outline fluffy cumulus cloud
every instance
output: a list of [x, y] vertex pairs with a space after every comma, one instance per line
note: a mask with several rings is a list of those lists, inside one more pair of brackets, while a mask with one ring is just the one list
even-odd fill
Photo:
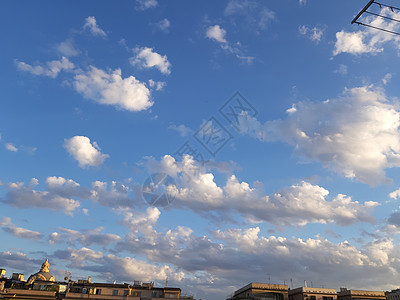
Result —
[[[394, 45], [398, 49], [400, 49], [400, 39], [397, 35], [391, 34], [369, 27], [363, 27], [362, 29], [354, 32], [346, 32], [343, 30], [336, 33], [336, 41], [333, 53], [333, 55], [337, 55], [341, 53], [347, 53], [356, 55], [366, 53], [376, 54], [383, 51], [385, 45], [390, 44]], [[400, 28], [400, 23], [374, 16], [363, 17], [362, 22], [370, 25], [376, 27], [391, 31], [399, 32]], [[381, 14], [394, 19], [400, 19], [400, 12], [392, 11], [388, 8], [382, 8]]]
[[13, 224], [11, 218], [7, 217], [3, 217], [1, 221], [0, 222], [0, 226], [4, 231], [9, 233], [16, 237], [28, 239], [35, 239], [35, 240], [39, 239], [43, 236], [41, 233], [24, 228], [16, 226], [17, 225]]
[[86, 247], [83, 247], [79, 249], [76, 249], [68, 247], [67, 249], [63, 250], [57, 250], [52, 256], [57, 259], [61, 259], [69, 262], [68, 267], [79, 268], [84, 268], [85, 263], [89, 262], [94, 263], [100, 263], [103, 257], [103, 252], [90, 249]]
[[61, 177], [48, 177], [46, 181], [47, 185], [47, 191], [41, 191], [34, 189], [38, 184], [38, 180], [34, 178], [27, 186], [22, 182], [11, 183], [7, 185], [8, 191], [2, 202], [19, 208], [27, 208], [31, 207], [47, 209], [55, 211], [62, 211], [67, 214], [72, 215], [75, 210], [80, 206], [80, 202], [73, 199], [75, 197], [86, 198], [90, 195], [86, 189], [81, 188], [79, 184], [71, 180], [67, 180]]
[[107, 182], [97, 181], [92, 183], [90, 192], [91, 194], [90, 198], [95, 202], [101, 205], [115, 208], [124, 207], [124, 208], [136, 206], [138, 207], [145, 202], [139, 197], [135, 197], [131, 194], [137, 196], [138, 192], [136, 189], [129, 184], [113, 181], [109, 185]]
[[98, 25], [94, 16], [90, 16], [85, 19], [85, 22], [83, 26], [83, 29], [86, 29], [90, 31], [90, 33], [96, 36], [105, 37], [103, 38], [107, 37], [107, 35]]
[[216, 41], [220, 43], [227, 43], [227, 41], [225, 37], [226, 35], [226, 30], [220, 27], [220, 25], [215, 25], [207, 28], [206, 33], [206, 37], [212, 40]]
[[[103, 206], [115, 208], [123, 208], [140, 207], [144, 205], [144, 201], [139, 197], [137, 188], [131, 184], [126, 184], [114, 181], [109, 184], [105, 182], [97, 181], [93, 182], [90, 187], [84, 187], [73, 180], [60, 177], [53, 176], [46, 178], [46, 188], [41, 191], [34, 188], [38, 185], [38, 179], [32, 179], [28, 186], [21, 182], [11, 183], [7, 185], [8, 191], [2, 202], [20, 208], [34, 207], [39, 208], [50, 209], [56, 211], [63, 211], [64, 213], [72, 215], [80, 206], [80, 201], [89, 199], [96, 203]], [[84, 245], [91, 245], [88, 241], [95, 240], [96, 236], [106, 236], [108, 240], [114, 238], [100, 232], [102, 228], [93, 230], [87, 230], [87, 234], [95, 238], [84, 241], [80, 238], [75, 239], [70, 236], [71, 240], [76, 240], [80, 242]], [[66, 233], [66, 231], [61, 230], [55, 235]], [[85, 208], [82, 213], [88, 212]]]
[[263, 221], [268, 222], [278, 227], [293, 225], [301, 226], [311, 223], [328, 223], [335, 222], [340, 225], [348, 225], [359, 221], [373, 223], [374, 219], [371, 213], [378, 203], [370, 201], [363, 204], [353, 200], [348, 196], [340, 194], [329, 198], [329, 191], [319, 186], [304, 181], [276, 192], [270, 195], [265, 195], [259, 184], [252, 187], [249, 183], [239, 181], [234, 174], [229, 175], [224, 185], [218, 185], [213, 173], [204, 168], [190, 156], [184, 156], [183, 162], [178, 162], [172, 157], [167, 155], [159, 162], [151, 161], [152, 168], [176, 178], [176, 182], [166, 187], [166, 191], [176, 198], [173, 203], [174, 207], [184, 207], [199, 213], [207, 212], [209, 216], [218, 216], [229, 220], [232, 214], [239, 214], [246, 220], [250, 222], [258, 222]]
[[150, 92], [145, 83], [139, 81], [133, 75], [126, 78], [122, 78], [120, 69], [108, 72], [106, 72], [91, 65], [87, 72], [81, 72], [75, 75], [74, 80], [74, 86], [77, 92], [81, 93], [86, 98], [101, 104], [114, 106], [120, 109], [131, 111], [140, 111], [145, 110], [154, 105], [150, 98]]
[[85, 136], [76, 136], [65, 140], [64, 146], [68, 152], [74, 159], [78, 161], [80, 167], [83, 168], [91, 166], [99, 166], [103, 164], [105, 159], [109, 157], [109, 155], [101, 153], [101, 149], [99, 147], [96, 142], [91, 143], [90, 139]]
[[269, 121], [263, 124], [254, 119], [244, 116], [240, 119], [242, 132], [247, 132], [261, 140], [269, 141], [279, 139], [294, 146], [297, 154], [311, 161], [317, 161], [348, 178], [353, 178], [371, 185], [375, 185], [389, 181], [385, 176], [385, 168], [400, 167], [400, 112], [396, 103], [391, 102], [382, 89], [371, 86], [365, 86], [346, 90], [341, 97], [320, 102], [299, 102], [287, 111], [287, 117], [282, 120]]
[[[198, 293], [203, 294], [200, 287], [204, 285], [209, 291], [213, 290], [213, 297], [221, 291], [225, 295], [247, 282], [254, 281], [254, 278], [263, 278], [266, 268], [273, 273], [274, 280], [285, 278], [289, 273], [295, 285], [301, 284], [304, 279], [304, 272], [307, 272], [307, 279], [311, 279], [317, 285], [329, 285], [333, 287], [347, 286], [351, 282], [353, 288], [369, 288], [376, 287], [389, 289], [395, 287], [389, 279], [398, 276], [400, 269], [399, 259], [400, 255], [391, 239], [377, 239], [357, 247], [346, 241], [334, 243], [320, 236], [304, 239], [293, 237], [289, 238], [263, 234], [259, 227], [219, 230], [212, 232], [212, 237], [206, 236], [196, 236], [190, 228], [179, 226], [166, 232], [156, 232], [154, 218], [150, 221], [152, 230], [141, 230], [142, 226], [132, 228], [129, 222], [124, 224], [132, 231], [115, 247], [119, 250], [127, 251], [135, 255], [142, 254], [146, 256], [149, 261], [161, 263], [166, 261], [183, 272], [182, 283], [186, 286], [195, 285]], [[365, 277], [365, 274], [374, 274], [374, 276]], [[149, 212], [148, 217], [143, 219], [151, 220]], [[220, 291], [214, 291], [217, 286]]]
[[154, 68], [158, 69], [161, 73], [166, 74], [171, 74], [171, 64], [168, 60], [167, 55], [161, 55], [156, 52], [151, 48], [147, 47], [143, 47], [141, 48], [135, 48], [134, 50], [135, 56], [130, 58], [130, 63], [135, 66], [139, 66], [145, 68]]
[[55, 60], [47, 62], [45, 65], [31, 65], [24, 62], [16, 61], [16, 65], [20, 70], [28, 72], [34, 75], [40, 75], [47, 76], [52, 78], [56, 78], [61, 71], [72, 71], [75, 67], [73, 63], [69, 61], [67, 57], [63, 57], [59, 60]]
[[69, 248], [65, 250], [59, 250], [54, 253], [55, 257], [69, 262], [69, 266], [72, 267], [88, 271], [97, 272], [101, 274], [105, 277], [109, 277], [108, 280], [115, 280], [129, 282], [133, 280], [153, 281], [156, 280], [164, 281], [168, 276], [168, 279], [172, 278], [174, 280], [182, 278], [182, 272], [174, 269], [167, 265], [157, 265], [129, 257], [122, 257], [111, 254], [105, 254], [100, 251], [96, 251], [86, 247], [78, 249]]

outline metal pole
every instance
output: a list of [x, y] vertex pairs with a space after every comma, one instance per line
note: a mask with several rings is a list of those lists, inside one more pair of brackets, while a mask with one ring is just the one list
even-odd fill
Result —
[[368, 4], [362, 9], [352, 21], [351, 24], [355, 23], [360, 16], [372, 5], [373, 2], [374, 4], [374, 0], [370, 0]]

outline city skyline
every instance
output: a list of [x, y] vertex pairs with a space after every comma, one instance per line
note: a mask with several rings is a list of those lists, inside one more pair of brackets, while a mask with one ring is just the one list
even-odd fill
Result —
[[[100, 0], [95, 3], [87, 1], [43, 1], [40, 5], [26, 1], [4, 1], [0, 3], [1, 102], [0, 119], [0, 267], [29, 274], [48, 257], [56, 280], [71, 271], [73, 278], [92, 277], [95, 282], [155, 281], [156, 285], [166, 281], [199, 299], [220, 299], [248, 282], [292, 282], [298, 287], [306, 280], [317, 286], [350, 286], [355, 289], [391, 290], [399, 287], [394, 280], [400, 273], [399, 235], [400, 231], [400, 112], [398, 76], [400, 36], [350, 23], [368, 1], [337, 1], [330, 3], [314, 0], [258, 1], [254, 0], [188, 1], [137, 0], [114, 2]], [[396, 31], [400, 31], [400, 23], [369, 14], [361, 17], [360, 21]], [[373, 3], [370, 10], [400, 20], [399, 11]], [[388, 0], [386, 4], [396, 6], [396, 1]]]

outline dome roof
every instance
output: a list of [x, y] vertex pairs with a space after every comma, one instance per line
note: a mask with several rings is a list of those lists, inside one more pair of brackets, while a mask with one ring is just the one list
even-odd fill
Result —
[[55, 281], [55, 280], [54, 276], [49, 273], [49, 263], [47, 258], [46, 261], [43, 263], [40, 271], [30, 276], [27, 282], [27, 284], [31, 284], [35, 281]]
[[43, 272], [41, 271], [31, 275], [29, 278], [27, 283], [30, 284], [34, 282], [35, 281], [55, 281], [55, 279], [53, 275], [52, 275], [48, 272]]

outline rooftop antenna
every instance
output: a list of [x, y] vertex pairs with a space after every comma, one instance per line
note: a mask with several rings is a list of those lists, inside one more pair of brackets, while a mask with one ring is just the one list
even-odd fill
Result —
[[166, 277], [165, 286], [166, 287], [168, 287], [168, 277]]
[[[362, 16], [366, 14], [376, 16], [376, 17], [391, 21], [392, 22], [396, 22], [400, 23], [400, 20], [398, 19], [393, 18], [387, 15], [382, 14], [382, 10], [385, 8], [389, 8], [392, 13], [400, 11], [400, 8], [399, 8], [379, 2], [374, 0], [370, 0], [365, 6], [356, 16], [351, 22], [351, 24], [356, 24], [361, 25], [372, 28], [382, 31], [397, 35], [400, 35], [400, 32], [398, 32], [381, 27], [380, 27], [359, 21]], [[379, 8], [380, 10], [378, 14], [369, 10], [373, 4], [380, 7]]]

